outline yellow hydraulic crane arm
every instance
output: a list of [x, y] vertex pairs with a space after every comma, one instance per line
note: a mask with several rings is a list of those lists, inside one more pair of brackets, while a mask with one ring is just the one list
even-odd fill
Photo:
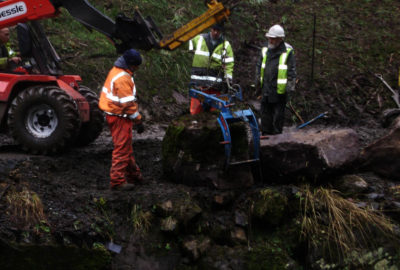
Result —
[[171, 34], [161, 39], [159, 43], [160, 48], [171, 50], [173, 50], [177, 48], [184, 43], [188, 41], [214, 24], [221, 21], [225, 19], [230, 15], [230, 11], [228, 8], [224, 7], [222, 3], [216, 0], [212, 0], [207, 2], [208, 9], [205, 13], [194, 19]]

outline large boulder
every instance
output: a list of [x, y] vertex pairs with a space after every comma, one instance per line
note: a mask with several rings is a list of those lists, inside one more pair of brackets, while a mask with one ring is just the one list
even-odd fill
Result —
[[400, 122], [395, 124], [393, 129], [385, 136], [373, 142], [362, 150], [360, 157], [361, 168], [368, 171], [371, 171], [381, 176], [396, 180], [400, 180]]
[[338, 169], [343, 168], [348, 164], [352, 162], [358, 157], [360, 149], [359, 138], [355, 131], [351, 129], [329, 129], [319, 130], [311, 129], [306, 131], [300, 130], [271, 136], [267, 139], [261, 141], [262, 164], [264, 180], [279, 179], [291, 177], [291, 179], [298, 176], [302, 179], [306, 178], [315, 179], [327, 172], [331, 172]]
[[[231, 167], [225, 168], [224, 165], [226, 159], [224, 147], [221, 143], [223, 139], [221, 128], [217, 122], [218, 114], [210, 112], [205, 112], [197, 115], [184, 115], [179, 118], [172, 121], [167, 130], [163, 140], [162, 147], [163, 170], [165, 175], [168, 178], [176, 182], [194, 186], [211, 186], [222, 189], [236, 188], [247, 186], [251, 186], [253, 182], [252, 172], [250, 166]], [[249, 156], [249, 145], [245, 125], [239, 123], [230, 126], [232, 141], [232, 161], [237, 160], [247, 160]]]

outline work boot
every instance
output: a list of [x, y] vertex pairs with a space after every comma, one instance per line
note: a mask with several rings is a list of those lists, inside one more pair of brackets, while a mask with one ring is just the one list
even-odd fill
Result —
[[112, 186], [111, 189], [113, 191], [126, 191], [133, 190], [135, 187], [135, 185], [130, 183], [125, 182], [125, 183], [115, 186]]

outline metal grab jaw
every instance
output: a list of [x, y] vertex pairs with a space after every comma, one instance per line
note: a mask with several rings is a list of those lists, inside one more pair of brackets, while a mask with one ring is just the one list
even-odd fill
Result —
[[[258, 123], [256, 117], [251, 109], [232, 111], [231, 108], [235, 105], [234, 100], [243, 101], [243, 98], [241, 88], [232, 95], [228, 94], [223, 94], [218, 96], [214, 94], [209, 94], [202, 91], [191, 88], [188, 93], [190, 97], [198, 99], [205, 110], [210, 108], [214, 108], [220, 111], [219, 115], [217, 119], [221, 129], [224, 139], [223, 143], [225, 150], [225, 169], [229, 166], [250, 163], [254, 163], [260, 160], [259, 152], [260, 144], [260, 137]], [[253, 159], [245, 160], [243, 161], [231, 162], [232, 144], [232, 140], [229, 125], [236, 122], [240, 122], [241, 121], [246, 122], [251, 129], [253, 140]]]

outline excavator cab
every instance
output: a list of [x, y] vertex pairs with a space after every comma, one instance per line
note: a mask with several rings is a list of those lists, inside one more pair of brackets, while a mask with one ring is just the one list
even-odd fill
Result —
[[22, 67], [24, 69], [29, 73], [59, 76], [63, 74], [60, 64], [61, 60], [45, 33], [39, 21], [33, 21], [26, 23], [19, 23], [17, 27], [18, 45], [20, 50], [20, 54], [23, 60]]

